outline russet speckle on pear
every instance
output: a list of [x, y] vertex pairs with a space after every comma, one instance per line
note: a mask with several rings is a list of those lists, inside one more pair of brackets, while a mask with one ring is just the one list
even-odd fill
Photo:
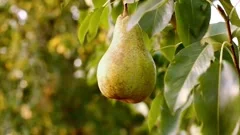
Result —
[[134, 26], [131, 30], [127, 31], [127, 27], [129, 16], [125, 15], [119, 15], [117, 19], [113, 35], [112, 41], [108, 49], [101, 59], [98, 65], [97, 74], [98, 85], [101, 92], [104, 96], [109, 98], [118, 100], [129, 103], [137, 103], [142, 101], [151, 94], [155, 87], [156, 79], [156, 68], [153, 60], [150, 54], [146, 48], [144, 44], [143, 37], [141, 29], [138, 25]]

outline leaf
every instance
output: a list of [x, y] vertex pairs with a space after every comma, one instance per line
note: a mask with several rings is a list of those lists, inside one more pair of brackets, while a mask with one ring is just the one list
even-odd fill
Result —
[[223, 61], [221, 73], [220, 82], [219, 98], [220, 98], [219, 102], [220, 118], [220, 133], [228, 135], [228, 134], [232, 134], [233, 131], [237, 123], [240, 119], [240, 106], [239, 108], [240, 94], [239, 78], [238, 74], [233, 66], [226, 61]]
[[239, 55], [240, 57], [239, 52], [239, 48], [233, 41], [232, 47], [233, 45], [234, 51], [234, 52], [236, 55], [236, 63], [237, 61], [239, 65], [240, 58]]
[[88, 41], [90, 41], [94, 39], [97, 34], [99, 25], [100, 23], [102, 13], [104, 9], [104, 7], [100, 7], [102, 8], [95, 9], [95, 10], [92, 15], [88, 29], [89, 29], [88, 32], [89, 30], [88, 35]]
[[217, 112], [218, 90], [219, 84], [218, 86], [219, 70], [219, 63], [215, 62], [214, 62], [206, 72], [201, 76], [199, 80], [200, 82], [200, 87], [195, 91], [194, 92], [194, 107], [195, 107], [198, 119], [203, 122], [201, 130], [202, 130], [203, 135], [217, 135], [218, 133], [218, 123]]
[[109, 8], [104, 8], [104, 10], [102, 12], [100, 24], [101, 28], [106, 29], [108, 30], [109, 28], [108, 15], [109, 17]]
[[173, 135], [177, 134], [177, 131], [179, 127], [180, 116], [181, 116], [183, 109], [178, 110], [175, 114], [172, 114], [170, 109], [169, 109], [165, 100], [164, 101], [161, 110], [161, 114], [160, 119], [161, 117], [160, 124], [160, 129], [161, 135]]
[[102, 7], [107, 0], [92, 0], [93, 3], [95, 8], [99, 8]]
[[144, 14], [139, 23], [141, 27], [149, 36], [150, 37], [158, 33], [164, 29], [168, 24], [171, 19], [173, 12], [173, 0], [167, 0], [169, 1], [164, 3], [156, 9], [148, 12]]
[[[194, 123], [193, 124], [193, 120], [196, 120], [196, 114], [194, 106], [192, 102], [191, 103], [191, 104], [187, 109], [183, 111], [181, 115], [181, 119], [180, 126], [181, 130], [186, 130], [186, 132], [189, 128], [189, 125], [196, 126], [196, 128], [200, 128], [200, 126], [199, 126]], [[199, 135], [199, 131], [195, 131], [194, 134], [198, 134]], [[191, 95], [191, 96], [193, 100], [193, 95]]]
[[216, 51], [221, 49], [221, 46], [224, 41], [228, 41], [228, 37], [227, 33], [226, 24], [223, 22], [218, 22], [220, 23], [210, 24], [210, 25], [207, 32], [202, 40], [203, 41], [213, 45], [215, 51]]
[[104, 7], [100, 7], [102, 8], [95, 9], [94, 12], [92, 12], [85, 17], [78, 30], [78, 38], [81, 44], [84, 44], [87, 35], [88, 42], [89, 41], [90, 41], [94, 39], [97, 33], [99, 26], [101, 18], [102, 12], [103, 14]]
[[169, 66], [166, 73], [164, 83], [165, 81], [165, 87], [164, 92], [165, 98], [171, 110], [171, 111], [175, 112], [176, 110], [180, 108], [186, 103], [190, 93], [194, 86], [198, 83], [197, 80], [200, 76], [201, 74], [205, 72], [210, 65], [210, 61], [214, 59], [214, 53], [213, 49], [211, 45], [208, 45], [202, 46], [198, 41], [190, 46], [181, 50], [176, 56], [175, 58]]
[[185, 46], [187, 46], [199, 40], [203, 37], [207, 30], [209, 23], [210, 19], [211, 9], [210, 5], [207, 1], [203, 0], [177, 0], [176, 4], [175, 5], [175, 12], [176, 18], [177, 30], [179, 37]]
[[202, 130], [201, 128], [203, 134], [218, 134], [220, 133], [224, 135], [232, 134], [233, 131], [236, 125], [239, 120], [240, 110], [239, 103], [240, 99], [239, 92], [239, 79], [237, 74], [233, 66], [225, 61], [224, 60], [221, 68], [219, 62], [214, 62], [208, 70], [200, 78], [200, 86], [194, 94], [194, 104], [198, 118], [202, 123]]
[[[159, 121], [157, 124], [157, 126], [160, 132], [158, 132], [158, 134], [165, 135], [173, 135], [177, 134], [178, 129], [179, 129], [181, 117], [183, 113], [189, 105], [187, 105], [183, 108], [178, 110], [175, 114], [172, 114], [165, 101], [162, 94], [159, 94], [154, 100], [152, 104], [149, 114], [150, 115], [154, 118], [151, 118], [151, 122], [149, 121], [150, 119], [148, 119], [148, 125], [151, 131], [151, 130], [153, 126], [156, 122], [156, 121], [159, 116]], [[153, 113], [152, 109], [152, 107], [155, 111]], [[147, 117], [150, 118], [150, 117], [151, 116]], [[149, 132], [151, 133], [153, 132]]]
[[160, 4], [164, 3], [164, 0], [149, 0], [140, 5], [133, 15], [131, 15], [128, 25], [128, 28], [126, 29], [130, 29], [129, 30], [135, 26], [139, 22], [141, 18], [145, 13], [156, 9]]
[[173, 59], [178, 45], [176, 44], [180, 43], [180, 41], [176, 32], [175, 33], [175, 29], [171, 26], [167, 26], [161, 33], [160, 42], [159, 41], [160, 45], [160, 52], [166, 57], [168, 61], [172, 61]]
[[[224, 41], [228, 41], [228, 37], [227, 33], [226, 24], [224, 22], [220, 22], [218, 23], [210, 24], [207, 32], [202, 40], [203, 41], [213, 45], [215, 51], [220, 50], [221, 46]], [[236, 31], [236, 27], [232, 26], [231, 27], [231, 31]]]
[[236, 37], [238, 40], [239, 45], [240, 43], [240, 28], [238, 28], [234, 30], [233, 33], [233, 37]]
[[[152, 35], [158, 32], [159, 32], [167, 25], [171, 18], [173, 11], [173, 0], [149, 0], [140, 5], [139, 7], [136, 11], [130, 18], [128, 25], [128, 29], [130, 30], [134, 26], [141, 20], [143, 26], [141, 27], [145, 30], [147, 30], [146, 32], [150, 35]], [[150, 23], [146, 24], [149, 20], [146, 22], [143, 21], [147, 19], [151, 19], [151, 25], [153, 25], [153, 28], [149, 28], [146, 26]]]
[[233, 11], [231, 17], [230, 14], [231, 12], [234, 7], [232, 6], [234, 5], [232, 5], [230, 0], [220, 0], [220, 1], [226, 12], [229, 16], [230, 18], [231, 23], [235, 25], [240, 27], [240, 19], [236, 11], [236, 9]]
[[150, 110], [148, 116], [148, 127], [150, 132], [151, 130], [155, 124], [157, 120], [157, 119], [160, 115], [160, 112], [161, 108], [160, 110], [163, 100], [163, 95], [159, 93], [154, 99], [152, 102]]
[[89, 14], [85, 17], [83, 21], [80, 25], [78, 31], [78, 38], [80, 42], [80, 44], [83, 44], [85, 40], [85, 37], [88, 31], [89, 23], [90, 25], [90, 20], [92, 16], [92, 13]]

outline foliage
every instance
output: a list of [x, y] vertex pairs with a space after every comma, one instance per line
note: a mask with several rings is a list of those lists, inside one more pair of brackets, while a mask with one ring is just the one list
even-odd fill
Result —
[[239, 134], [240, 115], [239, 52], [239, 46], [231, 39], [235, 37], [240, 44], [240, 18], [230, 0], [220, 0], [225, 12], [218, 8], [226, 22], [210, 24], [211, 0], [126, 0], [131, 18], [128, 24], [130, 30], [134, 25], [139, 24], [143, 30], [144, 42], [151, 53], [157, 67], [157, 81], [156, 90], [144, 101], [138, 104], [128, 104], [110, 100], [102, 96], [97, 85], [96, 73], [97, 65], [101, 57], [107, 49], [111, 41], [115, 22], [118, 15], [122, 13], [123, 5], [122, 0], [65, 0], [61, 1], [53, 0], [32, 1], [26, 0], [1, 0], [0, 6], [0, 62], [0, 134], [58, 134], [62, 135], [69, 134], [82, 134], [86, 135], [97, 134], [101, 135], [150, 134], [174, 135], [179, 133], [208, 135], [213, 134]]

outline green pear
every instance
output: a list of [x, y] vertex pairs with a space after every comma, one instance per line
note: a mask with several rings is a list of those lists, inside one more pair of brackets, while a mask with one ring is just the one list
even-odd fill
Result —
[[135, 103], [143, 101], [145, 98], [151, 94], [155, 87], [156, 81], [156, 68], [153, 60], [150, 54], [146, 48], [144, 44], [143, 37], [141, 29], [139, 25], [135, 25], [132, 29], [128, 31], [127, 27], [129, 16], [124, 14], [118, 16], [115, 27], [112, 41], [108, 49], [101, 59], [98, 65], [97, 74], [98, 85], [100, 90], [103, 95], [109, 98], [118, 100], [129, 103]]

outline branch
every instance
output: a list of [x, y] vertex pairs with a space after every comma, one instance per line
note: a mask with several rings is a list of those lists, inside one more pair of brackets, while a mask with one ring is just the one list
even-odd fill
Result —
[[124, 4], [123, 17], [128, 16], [128, 7], [127, 3], [122, 3]]
[[219, 12], [223, 18], [225, 20], [228, 34], [228, 38], [231, 45], [231, 51], [233, 55], [233, 60], [234, 64], [237, 69], [237, 71], [240, 77], [240, 74], [239, 61], [238, 61], [236, 53], [235, 53], [237, 50], [236, 51], [233, 45], [233, 39], [232, 41], [233, 37], [231, 31], [230, 23], [230, 19], [229, 18], [226, 14], [224, 10], [223, 10], [221, 6], [217, 5], [217, 8]]

